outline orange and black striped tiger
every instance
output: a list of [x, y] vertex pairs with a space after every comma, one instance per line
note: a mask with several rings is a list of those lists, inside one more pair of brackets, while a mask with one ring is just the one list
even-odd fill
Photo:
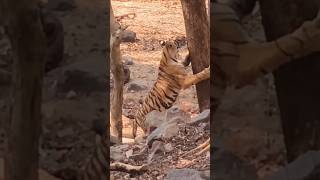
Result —
[[136, 137], [137, 133], [137, 127], [140, 126], [144, 132], [144, 133], [148, 132], [148, 125], [145, 124], [145, 116], [150, 112], [154, 110], [161, 111], [168, 109], [173, 105], [177, 98], [180, 90], [185, 89], [199, 82], [210, 78], [210, 67], [205, 68], [204, 70], [196, 74], [188, 74], [186, 70], [182, 65], [188, 65], [191, 60], [187, 58], [182, 64], [178, 62], [177, 58], [178, 52], [178, 44], [174, 41], [161, 41], [160, 43], [163, 49], [162, 56], [159, 67], [158, 72], [158, 76], [156, 81], [154, 85], [144, 100], [141, 108], [137, 111], [135, 119], [133, 125], [133, 136]]
[[[169, 41], [166, 42], [162, 41], [160, 43], [163, 48], [162, 58], [160, 62], [158, 77], [153, 87], [145, 99], [141, 107], [138, 111], [135, 120], [133, 131], [133, 133], [137, 133], [136, 132], [138, 124], [145, 132], [147, 130], [147, 126], [145, 124], [145, 115], [153, 110], [162, 111], [171, 107], [176, 100], [180, 90], [185, 89], [203, 80], [210, 78], [210, 67], [206, 68], [199, 73], [195, 74], [188, 74], [183, 66], [177, 59], [178, 50], [178, 46], [175, 42]], [[88, 163], [86, 165], [84, 170], [80, 173], [79, 180], [91, 180], [98, 179], [105, 180], [111, 178], [107, 176], [107, 166], [109, 162], [109, 156], [108, 141], [107, 136], [105, 133], [98, 142], [95, 153]], [[186, 62], [183, 64], [186, 65], [190, 63]]]

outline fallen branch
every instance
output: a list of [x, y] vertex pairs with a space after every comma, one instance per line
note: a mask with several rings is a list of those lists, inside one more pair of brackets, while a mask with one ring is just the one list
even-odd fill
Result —
[[119, 162], [115, 162], [110, 164], [110, 171], [120, 171], [124, 172], [131, 173], [143, 172], [147, 170], [147, 166], [146, 165], [136, 166], [123, 163]]
[[[127, 13], [129, 14], [125, 14], [116, 16], [115, 17], [117, 20], [118, 21], [125, 18], [125, 17], [129, 17], [131, 19], [133, 19], [137, 16], [136, 15], [135, 13]], [[132, 17], [129, 16], [134, 16]]]

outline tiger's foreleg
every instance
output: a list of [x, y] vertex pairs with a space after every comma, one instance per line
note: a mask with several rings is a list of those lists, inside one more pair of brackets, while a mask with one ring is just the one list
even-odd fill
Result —
[[181, 80], [180, 82], [182, 89], [186, 89], [191, 86], [196, 84], [202, 81], [210, 78], [210, 64], [209, 67], [206, 68], [200, 72], [196, 74], [190, 75], [188, 75]]

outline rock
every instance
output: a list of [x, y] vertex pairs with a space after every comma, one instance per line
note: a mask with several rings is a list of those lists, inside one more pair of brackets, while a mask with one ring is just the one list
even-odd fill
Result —
[[124, 138], [123, 136], [122, 141], [122, 143], [125, 144], [133, 143], [136, 141], [134, 139], [128, 138]]
[[148, 127], [159, 127], [163, 122], [172, 120], [185, 122], [190, 120], [190, 115], [182, 110], [178, 107], [176, 106], [172, 106], [172, 107], [165, 111], [160, 112], [155, 110], [146, 115], [146, 119], [145, 123], [146, 123]]
[[145, 140], [143, 135], [137, 135], [134, 140], [134, 142], [139, 143], [137, 144], [144, 142], [144, 140]]
[[128, 30], [125, 30], [123, 34], [122, 41], [123, 42], [135, 42], [136, 40], [136, 33], [132, 31]]
[[149, 165], [151, 163], [154, 156], [157, 152], [163, 152], [164, 150], [164, 143], [160, 141], [154, 141], [152, 144], [152, 145], [149, 156], [148, 155], [148, 159], [147, 161]]
[[191, 118], [191, 121], [187, 123], [191, 125], [196, 125], [200, 123], [207, 122], [211, 121], [210, 120], [210, 109], [207, 109], [205, 110], [195, 117]]
[[127, 158], [131, 158], [129, 157], [133, 155], [133, 150], [131, 149], [127, 151], [126, 152], [125, 154]]
[[177, 121], [174, 119], [173, 119], [169, 121], [166, 121], [160, 125], [160, 126], [150, 133], [146, 140], [146, 144], [149, 145], [155, 140], [163, 139], [167, 139], [174, 136], [178, 133], [179, 128], [178, 127], [178, 121]]
[[124, 62], [124, 65], [129, 66], [134, 64], [133, 59], [129, 56], [123, 56], [122, 58]]
[[104, 93], [108, 90], [106, 84], [109, 84], [109, 77], [106, 71], [105, 67], [107, 66], [107, 62], [103, 58], [99, 56], [99, 57], [92, 59], [89, 61], [85, 60], [81, 61], [59, 68], [53, 70], [49, 72], [47, 77], [45, 78], [45, 82], [57, 81], [56, 89], [57, 95], [64, 95], [70, 91], [74, 91], [81, 95], [89, 95], [92, 93]]
[[74, 133], [74, 132], [73, 128], [65, 128], [67, 129], [60, 130], [57, 134], [58, 137], [60, 138], [73, 135]]
[[216, 164], [215, 168], [214, 179], [217, 180], [257, 180], [256, 170], [255, 167], [248, 162], [243, 161], [230, 152], [227, 151], [223, 149], [219, 149], [215, 151], [214, 151], [211, 157], [213, 164]]
[[146, 115], [146, 119], [145, 122], [148, 127], [159, 127], [162, 123], [166, 121], [167, 111], [164, 111], [160, 112], [156, 110], [155, 110], [153, 111], [152, 111]]
[[268, 177], [264, 178], [264, 180], [280, 180], [284, 179], [301, 180], [316, 180], [320, 179], [320, 151], [308, 151], [308, 152], [302, 155], [296, 159], [296, 160], [289, 164], [285, 167], [274, 174]]
[[201, 176], [199, 171], [192, 169], [187, 168], [185, 169], [174, 169], [168, 172], [168, 173], [165, 178], [165, 180], [204, 180]]
[[68, 92], [66, 96], [67, 99], [71, 99], [76, 97], [77, 95], [77, 93], [76, 92], [71, 90], [71, 91]]
[[173, 151], [174, 148], [173, 148], [171, 143], [168, 143], [164, 145], [164, 148], [165, 152], [169, 152]]
[[136, 92], [144, 90], [148, 89], [147, 88], [147, 86], [136, 84], [138, 83], [129, 83], [127, 87], [127, 92]]
[[76, 6], [74, 0], [48, 0], [48, 2], [47, 6], [50, 10], [61, 11], [70, 11], [77, 7]]
[[110, 149], [110, 159], [117, 161], [121, 161], [125, 159], [125, 157], [121, 150], [120, 150], [116, 147], [111, 146]]
[[189, 114], [181, 109], [177, 106], [173, 106], [166, 111], [168, 111], [167, 113], [166, 120], [169, 121], [173, 119], [175, 119], [181, 121], [186, 122], [190, 121], [191, 118]]

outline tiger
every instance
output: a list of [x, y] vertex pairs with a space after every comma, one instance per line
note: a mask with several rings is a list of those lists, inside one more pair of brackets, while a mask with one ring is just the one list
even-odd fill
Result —
[[210, 66], [195, 74], [190, 74], [186, 71], [185, 66], [189, 65], [191, 60], [190, 55], [182, 62], [178, 62], [178, 48], [179, 46], [177, 41], [172, 41], [159, 41], [162, 48], [162, 55], [159, 66], [158, 71], [158, 75], [156, 81], [141, 105], [136, 114], [133, 123], [132, 135], [135, 137], [137, 136], [137, 131], [138, 125], [143, 130], [142, 135], [150, 133], [151, 128], [145, 122], [145, 118], [148, 113], [154, 110], [161, 111], [159, 112], [169, 109], [175, 103], [180, 91], [198, 83], [202, 81], [210, 78]]
[[[137, 124], [146, 132], [147, 128], [145, 124], [145, 115], [153, 110], [163, 111], [171, 107], [176, 100], [180, 90], [185, 89], [199, 82], [210, 78], [210, 66], [198, 73], [192, 75], [187, 73], [183, 64], [190, 64], [190, 58], [189, 54], [183, 62], [178, 62], [178, 45], [176, 41], [160, 41], [163, 50], [162, 52], [162, 56], [159, 67], [158, 77], [154, 85], [145, 99], [141, 107], [138, 111], [135, 119]], [[109, 154], [109, 140], [107, 135], [105, 132], [101, 137], [97, 136], [96, 148], [95, 152], [88, 163], [87, 162], [85, 168], [78, 174], [78, 180], [93, 180], [98, 179], [105, 180], [111, 178], [107, 176], [107, 168], [110, 161]], [[113, 38], [117, 38], [115, 35], [115, 37], [111, 36]], [[138, 126], [136, 126], [135, 133]]]

